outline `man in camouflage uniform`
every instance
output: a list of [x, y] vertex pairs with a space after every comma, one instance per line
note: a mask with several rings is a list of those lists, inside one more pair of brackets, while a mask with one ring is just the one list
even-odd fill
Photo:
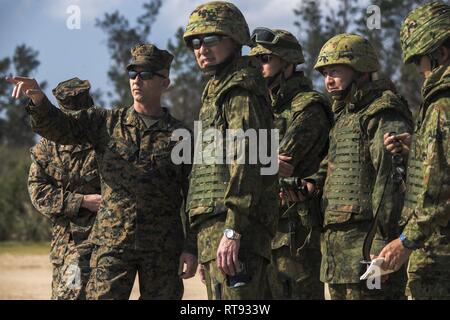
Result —
[[360, 263], [363, 259], [363, 243], [374, 222], [377, 212], [376, 233], [370, 252], [376, 256], [387, 242], [398, 237], [401, 200], [402, 196], [391, 178], [393, 164], [391, 157], [384, 149], [383, 136], [386, 132], [400, 132], [411, 131], [412, 123], [410, 112], [405, 101], [395, 93], [394, 85], [388, 80], [377, 80], [379, 65], [375, 51], [368, 41], [360, 36], [352, 34], [340, 34], [330, 39], [322, 48], [314, 68], [323, 74], [326, 88], [334, 100], [335, 123], [330, 135], [330, 147], [327, 159], [316, 177], [316, 191], [323, 189], [324, 227], [321, 243], [322, 253], [321, 278], [329, 287], [331, 299], [392, 299], [401, 298], [404, 278], [401, 272], [391, 275], [388, 281], [382, 284], [380, 290], [369, 290], [365, 282], [360, 282], [360, 278], [367, 265]]
[[[275, 127], [280, 133], [279, 177], [293, 176], [304, 178], [316, 172], [322, 159], [328, 150], [328, 136], [332, 121], [332, 113], [327, 99], [312, 89], [311, 81], [300, 71], [296, 71], [296, 66], [303, 63], [304, 59], [301, 46], [295, 37], [287, 31], [256, 28], [251, 37], [257, 45], [251, 49], [250, 56], [257, 56], [262, 64], [264, 77], [268, 80], [269, 92], [272, 110], [275, 116]], [[277, 232], [272, 242], [272, 259], [268, 271], [268, 279], [271, 297], [275, 299], [324, 299], [324, 290], [319, 275], [321, 258], [320, 249], [320, 232], [318, 220], [313, 221], [308, 214], [318, 214], [310, 201], [292, 206], [286, 201], [280, 204], [280, 216]]]
[[[16, 85], [12, 95], [17, 98], [23, 93], [32, 99], [32, 104], [28, 107], [34, 131], [59, 144], [77, 144], [90, 143], [95, 150], [101, 182], [102, 201], [89, 239], [95, 246], [91, 259], [92, 272], [87, 287], [87, 298], [92, 299], [127, 299], [131, 292], [136, 274], [139, 273], [139, 283], [141, 299], [181, 299], [183, 292], [182, 278], [188, 278], [194, 275], [196, 266], [195, 243], [192, 234], [188, 232], [189, 239], [185, 242], [180, 211], [184, 195], [187, 191], [190, 166], [184, 164], [176, 165], [171, 159], [171, 151], [178, 142], [171, 139], [172, 133], [183, 125], [171, 116], [166, 108], [161, 107], [161, 95], [170, 84], [169, 71], [173, 55], [150, 44], [141, 44], [132, 49], [132, 61], [128, 68], [130, 87], [134, 100], [133, 106], [111, 110], [92, 108], [69, 115], [52, 106], [34, 79], [15, 77], [7, 79]], [[187, 267], [185, 274], [182, 269], [185, 263]]]
[[[450, 6], [439, 2], [431, 2], [417, 8], [410, 13], [403, 23], [400, 34], [403, 53], [403, 62], [408, 63], [415, 62], [425, 79], [422, 88], [423, 101], [419, 111], [409, 155], [405, 204], [402, 214], [402, 220], [406, 225], [401, 236], [387, 245], [379, 255], [385, 257], [385, 268], [397, 269], [409, 259], [407, 289], [406, 294], [414, 299], [450, 299], [450, 140]], [[397, 151], [392, 140], [386, 138], [386, 143], [391, 150]], [[402, 135], [404, 139], [409, 135]]]
[[[266, 267], [270, 259], [270, 242], [274, 234], [278, 214], [276, 175], [261, 175], [262, 164], [243, 164], [236, 161], [220, 165], [216, 160], [213, 164], [194, 164], [191, 175], [188, 202], [188, 208], [191, 226], [198, 230], [198, 243], [199, 261], [202, 265], [209, 299], [263, 299], [266, 280]], [[266, 86], [260, 71], [260, 65], [255, 58], [241, 57], [241, 47], [251, 43], [248, 26], [241, 12], [231, 3], [218, 1], [200, 5], [191, 13], [184, 37], [187, 46], [192, 49], [200, 68], [211, 77], [207, 84], [202, 97], [202, 104], [199, 117], [204, 130], [214, 128], [224, 134], [226, 130], [271, 129], [273, 120], [266, 97]], [[243, 277], [238, 285], [233, 285], [233, 277], [238, 273]], [[249, 155], [249, 144], [246, 140], [243, 149], [247, 160]], [[206, 143], [206, 137], [201, 143]]]
[[[50, 258], [53, 266], [52, 299], [86, 299], [86, 284], [90, 274], [89, 261], [92, 249], [87, 240], [96, 216], [101, 199], [100, 192], [100, 183], [95, 155], [92, 145], [86, 143], [79, 145], [60, 145], [43, 138], [31, 150], [32, 163], [29, 171], [28, 186], [31, 200], [36, 209], [52, 221], [52, 238]], [[75, 78], [62, 82], [52, 90], [62, 111], [69, 113], [93, 106], [93, 101], [89, 94], [90, 86], [89, 81]]]

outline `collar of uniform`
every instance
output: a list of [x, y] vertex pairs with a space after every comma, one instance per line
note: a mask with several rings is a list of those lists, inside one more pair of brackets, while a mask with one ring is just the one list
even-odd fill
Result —
[[449, 93], [450, 87], [450, 65], [447, 64], [436, 68], [433, 71], [424, 82], [422, 88], [422, 96], [424, 101], [430, 100], [434, 97], [436, 93], [444, 91]]
[[80, 145], [58, 145], [58, 150], [63, 151], [72, 152], [70, 153], [80, 152], [86, 150], [93, 149], [92, 145], [88, 144], [82, 144]]
[[150, 129], [159, 129], [166, 128], [170, 127], [171, 119], [170, 113], [169, 112], [167, 108], [163, 107], [162, 108], [163, 112], [163, 116], [161, 117], [159, 121], [158, 121], [149, 128], [148, 127], [147, 129], [145, 124], [136, 111], [132, 105], [127, 111], [127, 112], [125, 120], [125, 124], [128, 125], [136, 127], [141, 127], [145, 130]]
[[357, 112], [362, 109], [366, 107], [376, 99], [381, 96], [384, 91], [389, 90], [396, 92], [394, 84], [388, 79], [381, 79], [379, 80], [372, 81], [364, 84], [353, 92], [350, 93], [350, 97], [346, 104], [346, 109], [351, 112]]
[[306, 77], [302, 71], [295, 71], [291, 77], [284, 81], [280, 81], [280, 86], [271, 91], [276, 92], [270, 94], [272, 106], [276, 112], [281, 111], [286, 104], [298, 93], [304, 91], [308, 91], [312, 89], [312, 84], [310, 80]]

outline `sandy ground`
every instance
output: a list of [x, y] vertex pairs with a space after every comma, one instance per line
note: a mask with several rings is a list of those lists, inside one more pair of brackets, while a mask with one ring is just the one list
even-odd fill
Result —
[[[2, 253], [0, 256], [0, 300], [10, 300], [8, 299], [20, 300], [24, 299], [29, 300], [45, 300], [50, 298], [51, 294], [51, 265], [47, 254], [16, 254]], [[184, 282], [185, 290], [183, 299], [206, 299], [206, 289], [197, 276]], [[136, 281], [130, 299], [135, 300], [139, 298], [139, 290]]]

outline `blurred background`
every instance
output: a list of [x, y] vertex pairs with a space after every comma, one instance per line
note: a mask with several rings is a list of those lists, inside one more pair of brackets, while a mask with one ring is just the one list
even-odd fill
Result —
[[[108, 108], [132, 105], [125, 68], [130, 58], [130, 48], [137, 43], [150, 42], [175, 54], [171, 75], [172, 86], [164, 98], [164, 104], [171, 109], [173, 115], [191, 127], [198, 114], [200, 97], [205, 81], [198, 69], [192, 54], [186, 48], [182, 39], [183, 29], [193, 8], [206, 1], [188, 0], [40, 0], [0, 0], [0, 236], [0, 299], [45, 299], [50, 297], [51, 268], [48, 260], [50, 223], [32, 207], [27, 190], [27, 176], [30, 163], [29, 149], [39, 139], [32, 133], [24, 107], [26, 100], [15, 101], [10, 98], [12, 88], [3, 77], [10, 74], [35, 77], [55, 104], [51, 91], [59, 82], [76, 76], [91, 82], [95, 104]], [[402, 65], [399, 35], [401, 22], [410, 10], [425, 1], [409, 0], [319, 0], [315, 1], [297, 0], [237, 0], [232, 2], [240, 8], [247, 20], [251, 31], [259, 26], [289, 30], [297, 36], [303, 48], [307, 62], [300, 67], [314, 82], [317, 89], [324, 90], [320, 74], [312, 70], [317, 54], [325, 41], [337, 33], [352, 32], [366, 36], [378, 51], [382, 67], [381, 76], [389, 77], [408, 101], [413, 112], [417, 110], [420, 102], [420, 84], [415, 69]], [[193, 289], [193, 297], [202, 298], [206, 294]], [[192, 281], [197, 289], [198, 278]]]

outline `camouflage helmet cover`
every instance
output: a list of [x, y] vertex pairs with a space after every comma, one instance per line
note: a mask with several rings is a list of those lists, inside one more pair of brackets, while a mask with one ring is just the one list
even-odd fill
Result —
[[340, 64], [348, 65], [358, 72], [369, 72], [369, 73], [378, 71], [380, 67], [377, 55], [373, 47], [368, 40], [356, 34], [344, 33], [335, 36], [328, 40], [321, 49], [314, 68], [319, 71], [324, 67], [329, 65]]
[[132, 55], [131, 63], [127, 67], [127, 71], [137, 66], [148, 68], [153, 71], [157, 71], [165, 69], [169, 70], [174, 56], [166, 50], [162, 50], [158, 48], [154, 45], [150, 43], [146, 43], [142, 44], [135, 45], [131, 50], [131, 57]]
[[90, 95], [89, 96], [89, 91], [91, 87], [89, 80], [81, 80], [76, 77], [71, 79], [60, 82], [52, 91], [53, 94], [62, 108], [73, 110], [75, 109], [79, 109], [82, 107], [90, 107], [94, 104]]
[[431, 2], [423, 5], [410, 12], [402, 24], [400, 32], [400, 37], [404, 63], [411, 63], [415, 57], [429, 54], [436, 50], [450, 35], [450, 6], [439, 2]]
[[268, 54], [271, 55], [275, 55], [286, 61], [295, 65], [304, 63], [305, 61], [303, 54], [302, 48], [300, 44], [294, 35], [287, 31], [278, 29], [272, 29], [273, 33], [277, 35], [280, 39], [284, 40], [284, 42], [291, 43], [290, 47], [283, 46], [283, 42], [279, 42], [275, 43], [276, 44], [257, 43], [255, 47], [252, 48], [249, 54], [251, 56], [255, 56]]
[[187, 45], [190, 37], [203, 34], [220, 34], [228, 36], [241, 45], [246, 45], [251, 46], [250, 34], [248, 25], [241, 11], [232, 3], [221, 1], [212, 1], [198, 6], [191, 14], [183, 37]]

